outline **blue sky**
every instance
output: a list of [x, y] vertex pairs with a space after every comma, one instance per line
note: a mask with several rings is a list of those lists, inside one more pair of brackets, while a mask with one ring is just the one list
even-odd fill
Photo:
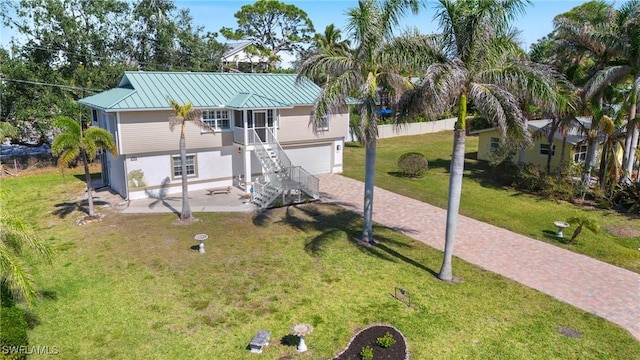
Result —
[[[526, 14], [512, 24], [522, 31], [522, 38], [523, 46], [527, 49], [532, 43], [548, 34], [552, 29], [552, 21], [555, 16], [587, 1], [561, 0], [534, 0], [532, 5], [527, 8]], [[181, 8], [190, 8], [195, 23], [203, 25], [208, 31], [217, 31], [224, 26], [235, 28], [236, 22], [233, 15], [244, 5], [253, 3], [255, 1], [228, 0], [224, 1], [200, 0], [191, 0], [189, 1], [176, 1], [176, 5]], [[312, 21], [317, 32], [322, 32], [327, 25], [333, 23], [339, 28], [344, 29], [346, 22], [346, 13], [348, 9], [357, 6], [357, 0], [293, 0], [284, 2], [295, 5], [305, 11]], [[417, 27], [423, 33], [430, 33], [437, 32], [437, 23], [433, 21], [433, 1], [428, 1], [427, 10], [423, 9], [419, 15], [405, 17], [402, 22], [401, 29]]]
[[[552, 29], [552, 21], [555, 16], [587, 1], [561, 0], [534, 0], [532, 5], [527, 8], [526, 14], [512, 24], [522, 31], [521, 39], [523, 47], [527, 50], [532, 43], [548, 34]], [[236, 20], [233, 15], [244, 5], [253, 3], [255, 1], [231, 0], [176, 0], [175, 3], [178, 8], [190, 8], [195, 24], [204, 26], [207, 31], [218, 32], [222, 26], [235, 28]], [[295, 5], [305, 11], [312, 21], [317, 32], [322, 32], [326, 26], [332, 23], [341, 29], [345, 29], [347, 9], [357, 6], [357, 0], [285, 0], [284, 2]], [[400, 29], [417, 28], [423, 33], [430, 33], [437, 32], [437, 24], [433, 20], [433, 1], [429, 1], [426, 9], [416, 16], [407, 16], [403, 21]], [[0, 34], [0, 44], [4, 47], [13, 35], [13, 31], [2, 27]], [[224, 38], [220, 36], [218, 40], [224, 42]]]

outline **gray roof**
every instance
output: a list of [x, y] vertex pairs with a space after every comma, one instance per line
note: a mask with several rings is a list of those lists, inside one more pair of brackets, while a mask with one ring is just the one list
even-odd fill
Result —
[[254, 43], [250, 41], [246, 41], [244, 42], [233, 43], [229, 44], [229, 43], [225, 44], [225, 45], [227, 49], [224, 54], [222, 58], [227, 58], [234, 55], [239, 52], [241, 51], [248, 46], [252, 45]]
[[[567, 138], [567, 143], [572, 145], [576, 145], [581, 142], [585, 141], [586, 137], [584, 134], [581, 134], [579, 129], [574, 127], [570, 129]], [[550, 124], [553, 121], [550, 119], [543, 119], [539, 120], [529, 120], [527, 123], [529, 130], [533, 133]], [[582, 124], [584, 128], [591, 128], [591, 116], [585, 117], [577, 117], [576, 119]], [[476, 134], [485, 132], [490, 131], [497, 130], [497, 127], [493, 127], [491, 128], [476, 130], [469, 133], [472, 134]], [[562, 141], [562, 135], [557, 131], [554, 135], [554, 139]]]
[[212, 108], [223, 107], [243, 109], [260, 108], [288, 108], [298, 105], [312, 105], [321, 89], [314, 83], [306, 79], [296, 82], [297, 74], [218, 73], [176, 72], [125, 72], [117, 88], [113, 89], [79, 100], [79, 103], [108, 111], [135, 110], [170, 109], [169, 97], [181, 103], [191, 102], [195, 108]]

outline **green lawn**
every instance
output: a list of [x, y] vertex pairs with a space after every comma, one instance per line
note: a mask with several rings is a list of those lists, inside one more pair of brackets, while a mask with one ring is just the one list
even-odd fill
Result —
[[[640, 236], [623, 238], [615, 235], [615, 230], [624, 228], [640, 231], [640, 220], [609, 211], [581, 208], [565, 202], [549, 201], [517, 191], [494, 186], [491, 180], [492, 176], [487, 162], [475, 160], [477, 148], [477, 137], [467, 137], [466, 148], [467, 152], [461, 202], [461, 214], [586, 255], [640, 274]], [[444, 208], [447, 206], [450, 156], [452, 149], [453, 132], [442, 132], [440, 133], [384, 139], [379, 140], [375, 182], [376, 186]], [[553, 222], [557, 220], [563, 220], [580, 213], [587, 214], [597, 220], [603, 230], [596, 235], [585, 230], [571, 246], [555, 238]], [[416, 180], [397, 176], [397, 160], [404, 153], [413, 151], [423, 153], [429, 162], [429, 172], [424, 178]], [[364, 181], [364, 149], [354, 144], [345, 147], [344, 164], [344, 175]], [[565, 230], [565, 234], [571, 235], [571, 228]]]
[[[318, 204], [277, 209], [261, 214], [197, 213], [200, 222], [190, 225], [176, 225], [174, 214], [136, 215], [116, 214], [98, 205], [98, 210], [107, 215], [102, 222], [78, 227], [73, 223], [81, 214], [73, 211], [77, 200], [82, 198], [84, 183], [73, 176], [61, 177], [57, 172], [2, 180], [2, 186], [13, 190], [13, 197], [6, 205], [25, 215], [56, 250], [54, 265], [37, 265], [34, 270], [45, 296], [32, 309], [37, 324], [30, 333], [30, 345], [58, 347], [62, 359], [294, 359], [329, 359], [344, 347], [356, 330], [372, 323], [391, 323], [406, 335], [412, 359], [447, 359], [470, 358], [495, 359], [640, 359], [640, 343], [618, 326], [555, 300], [551, 297], [455, 259], [456, 274], [466, 282], [453, 285], [437, 281], [433, 275], [440, 265], [442, 253], [382, 227], [374, 228], [380, 247], [358, 247], [350, 239], [361, 233], [361, 217], [342, 209]], [[287, 331], [300, 321], [312, 324], [316, 330], [306, 338], [310, 351], [298, 356]], [[272, 330], [271, 344], [262, 355], [251, 354], [245, 347], [259, 329]], [[209, 233], [205, 255], [193, 250], [195, 233]], [[391, 296], [397, 286], [411, 292], [412, 309]], [[566, 337], [557, 330], [570, 327], [581, 334], [580, 338]]]

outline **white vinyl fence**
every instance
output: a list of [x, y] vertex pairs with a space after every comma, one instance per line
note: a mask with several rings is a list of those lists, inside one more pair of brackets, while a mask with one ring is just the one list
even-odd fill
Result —
[[[441, 120], [406, 124], [399, 127], [390, 124], [384, 125], [379, 125], [378, 128], [379, 139], [396, 137], [401, 136], [425, 134], [426, 133], [432, 133], [449, 130], [453, 130], [457, 118], [450, 118]], [[356, 141], [357, 139], [356, 135], [350, 132], [347, 141]]]

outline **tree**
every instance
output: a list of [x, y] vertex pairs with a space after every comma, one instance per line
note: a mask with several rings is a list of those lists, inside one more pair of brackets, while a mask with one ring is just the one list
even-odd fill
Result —
[[89, 216], [95, 216], [94, 209], [92, 191], [92, 182], [89, 167], [89, 161], [95, 159], [99, 150], [105, 150], [116, 156], [117, 150], [115, 142], [111, 134], [107, 131], [103, 129], [95, 127], [91, 127], [84, 129], [80, 122], [66, 116], [61, 116], [56, 119], [54, 124], [56, 128], [61, 129], [62, 133], [55, 137], [52, 146], [52, 153], [58, 157], [58, 165], [63, 169], [67, 167], [79, 158], [83, 164], [87, 189], [87, 195], [89, 210]]
[[402, 64], [407, 62], [410, 57], [399, 51], [399, 42], [392, 42], [393, 27], [397, 25], [400, 18], [407, 10], [418, 11], [421, 2], [408, 0], [404, 1], [390, 0], [379, 2], [372, 0], [361, 0], [358, 7], [349, 11], [348, 30], [355, 48], [351, 52], [339, 53], [319, 52], [303, 63], [299, 71], [298, 79], [306, 78], [313, 79], [326, 73], [326, 81], [313, 106], [310, 122], [316, 130], [324, 124], [325, 120], [332, 112], [347, 110], [347, 100], [351, 97], [356, 99], [355, 109], [359, 116], [358, 138], [364, 145], [366, 149], [364, 207], [364, 226], [361, 239], [366, 242], [375, 243], [372, 231], [373, 197], [377, 138], [377, 127], [379, 120], [376, 102], [379, 88], [383, 83], [402, 91], [409, 86], [408, 80], [400, 75]]
[[606, 87], [612, 84], [617, 84], [621, 85], [628, 84], [631, 90], [628, 102], [629, 109], [628, 113], [627, 132], [623, 157], [623, 167], [625, 171], [626, 180], [629, 181], [635, 161], [635, 150], [638, 146], [639, 128], [640, 124], [637, 118], [637, 111], [640, 89], [640, 0], [631, 0], [623, 5], [619, 10], [612, 10], [613, 21], [610, 22], [609, 32], [596, 34], [605, 38], [604, 42], [611, 45], [615, 61], [606, 66], [595, 74], [585, 86], [585, 97], [589, 98], [602, 93]]
[[253, 42], [262, 55], [270, 58], [272, 68], [276, 67], [275, 63], [281, 59], [280, 54], [285, 53], [293, 55], [303, 50], [304, 46], [311, 42], [314, 29], [312, 22], [304, 11], [295, 6], [274, 0], [259, 0], [251, 5], [245, 5], [233, 15], [237, 20], [238, 27], [235, 31], [228, 27], [224, 27], [219, 31], [229, 40], [248, 40]]
[[319, 33], [315, 34], [314, 41], [314, 46], [317, 51], [322, 51], [331, 54], [340, 54], [344, 55], [350, 51], [350, 41], [347, 39], [342, 40], [342, 33], [340, 29], [336, 28], [334, 24], [331, 24], [326, 26], [324, 33]]
[[586, 228], [595, 234], [598, 234], [599, 230], [599, 226], [596, 220], [592, 218], [585, 216], [575, 216], [568, 219], [567, 222], [571, 225], [578, 225], [574, 231], [568, 243], [571, 244], [577, 237], [582, 232], [583, 228]]
[[439, 0], [435, 17], [439, 22], [442, 34], [426, 38], [415, 56], [428, 57], [433, 63], [425, 69], [421, 85], [403, 95], [398, 106], [401, 118], [422, 110], [429, 116], [434, 116], [447, 110], [451, 104], [456, 104], [458, 116], [454, 131], [453, 155], [451, 161], [445, 244], [443, 262], [438, 277], [445, 281], [453, 281], [451, 262], [457, 224], [464, 167], [466, 121], [468, 102], [472, 103], [479, 115], [497, 125], [504, 137], [508, 136], [525, 144], [531, 140], [520, 104], [524, 99], [530, 104], [554, 110], [557, 105], [558, 76], [547, 66], [527, 61], [523, 53], [514, 40], [514, 34], [508, 26], [510, 20], [522, 13], [529, 1], [513, 0], [486, 0], [482, 1], [466, 0]]
[[[13, 297], [17, 300], [23, 301], [29, 304], [39, 295], [35, 281], [29, 271], [29, 267], [25, 259], [25, 254], [29, 252], [34, 254], [49, 262], [51, 261], [52, 257], [51, 251], [48, 245], [39, 238], [21, 218], [9, 213], [8, 207], [4, 206], [0, 208], [0, 286], [7, 288]], [[0, 189], [0, 200], [5, 201], [8, 195], [8, 191], [4, 189]]]
[[202, 114], [200, 110], [194, 109], [191, 102], [188, 102], [183, 105], [173, 99], [168, 99], [175, 115], [168, 117], [170, 130], [173, 132], [176, 126], [180, 125], [180, 135], [179, 146], [181, 166], [182, 200], [182, 210], [180, 216], [180, 221], [188, 223], [194, 220], [189, 204], [188, 191], [187, 165], [185, 131], [184, 132], [186, 122], [191, 122], [197, 126], [209, 129], [209, 127], [202, 119]]

